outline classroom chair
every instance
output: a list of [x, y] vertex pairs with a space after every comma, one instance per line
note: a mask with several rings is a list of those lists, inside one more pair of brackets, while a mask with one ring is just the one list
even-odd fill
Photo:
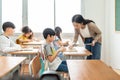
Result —
[[42, 49], [41, 47], [38, 51], [38, 55], [37, 55], [30, 61], [29, 66], [29, 74], [33, 76], [31, 77], [39, 77], [44, 71], [49, 70], [48, 67], [48, 63], [46, 59], [45, 60], [45, 56], [43, 52], [42, 53]]
[[38, 55], [36, 56], [30, 61], [29, 66], [29, 72], [32, 77], [39, 77], [39, 75], [40, 77], [39, 72], [41, 68], [40, 57]]
[[57, 72], [53, 71], [46, 71], [40, 76], [40, 80], [61, 80], [61, 78]]

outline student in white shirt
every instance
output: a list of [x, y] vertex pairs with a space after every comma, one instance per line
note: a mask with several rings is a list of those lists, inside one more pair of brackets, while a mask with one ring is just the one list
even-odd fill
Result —
[[11, 22], [7, 22], [3, 23], [2, 27], [4, 32], [2, 32], [4, 33], [0, 35], [0, 55], [8, 55], [5, 53], [9, 52], [19, 50], [21, 49], [20, 45], [18, 45], [13, 41], [10, 39], [10, 35], [11, 37], [14, 33], [15, 25]]

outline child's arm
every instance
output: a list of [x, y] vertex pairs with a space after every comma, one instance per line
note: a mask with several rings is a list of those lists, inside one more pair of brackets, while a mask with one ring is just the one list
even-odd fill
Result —
[[58, 50], [52, 55], [47, 57], [47, 59], [51, 62], [55, 59], [57, 55], [60, 51]]
[[23, 43], [26, 42], [31, 42], [33, 40], [29, 39], [23, 40], [24, 39], [19, 39], [19, 41]]
[[62, 47], [60, 48], [56, 51], [53, 53], [54, 54], [47, 57], [50, 62], [52, 62], [56, 57], [59, 52], [62, 52], [66, 50], [64, 49], [66, 48]]
[[69, 41], [63, 42], [60, 40], [57, 41], [57, 42], [60, 46], [64, 46], [68, 45]]

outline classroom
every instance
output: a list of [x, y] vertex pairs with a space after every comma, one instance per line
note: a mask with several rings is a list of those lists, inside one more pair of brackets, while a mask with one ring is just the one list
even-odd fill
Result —
[[[119, 5], [120, 1], [118, 0], [0, 0], [0, 56], [0, 72], [0, 80], [8, 80], [8, 79], [12, 80], [12, 78], [16, 79], [17, 80], [16, 77], [18, 77], [22, 79], [23, 77], [24, 75], [25, 80], [29, 79], [34, 80], [34, 79], [39, 80], [44, 80], [44, 75], [46, 74], [50, 75], [48, 76], [49, 80], [102, 80], [108, 80], [112, 79], [116, 80], [120, 80], [120, 53], [119, 46], [118, 44], [120, 40], [120, 25], [119, 21], [120, 17], [120, 7]], [[95, 35], [100, 34], [99, 37], [95, 38], [97, 36], [91, 36], [91, 34], [97, 29], [91, 29], [94, 31], [88, 32], [90, 33], [84, 35], [80, 33], [77, 41], [74, 45], [72, 42], [74, 42], [75, 30], [76, 30], [78, 25], [84, 25], [88, 24], [88, 28], [86, 28], [86, 31], [89, 30], [89, 23], [78, 22], [74, 18], [76, 14], [82, 15], [82, 16], [85, 20], [89, 19], [90, 23], [94, 23], [91, 25], [95, 25], [97, 26], [93, 26], [98, 29]], [[14, 29], [14, 35], [12, 32], [13, 35], [7, 38], [8, 39], [10, 38], [15, 44], [19, 45], [14, 48], [14, 50], [6, 51], [10, 49], [5, 50], [2, 48], [4, 44], [2, 44], [6, 39], [3, 39], [2, 36], [8, 37], [5, 34], [5, 30], [3, 30], [3, 24], [6, 22], [10, 22], [11, 26], [7, 26], [9, 27], [13, 29]], [[91, 43], [85, 43], [83, 38], [81, 38], [85, 36], [89, 37], [87, 36], [93, 37], [94, 42], [99, 42], [99, 39], [101, 39], [100, 44], [101, 44], [100, 49], [101, 47], [100, 55], [98, 59], [94, 58], [89, 58], [88, 60], [88, 56], [92, 56], [95, 54], [87, 48], [85, 47], [87, 46], [91, 46]], [[61, 40], [59, 39], [61, 42], [58, 50], [55, 47], [56, 53], [52, 48], [51, 50], [51, 45], [46, 44], [47, 43], [52, 40], [52, 36], [56, 36], [55, 28], [60, 26], [61, 30]], [[55, 60], [54, 59], [59, 62], [57, 54], [61, 52], [63, 54], [61, 59], [61, 54], [60, 56], [60, 60], [62, 61], [66, 61], [68, 70], [64, 72], [64, 68], [62, 71], [58, 71], [59, 67], [57, 69], [56, 67], [54, 72], [50, 71], [53, 69], [54, 70], [51, 66], [52, 66], [51, 61]], [[33, 38], [29, 40], [24, 42], [20, 39], [23, 42], [17, 43], [16, 40], [20, 38], [24, 33], [33, 34]], [[43, 72], [41, 73], [42, 67], [44, 67], [44, 71], [46, 71], [46, 73]], [[54, 76], [58, 76], [62, 79], [55, 79]], [[54, 53], [49, 54], [50, 50]], [[22, 29], [27, 27], [26, 31]], [[38, 72], [40, 73], [39, 77], [37, 76]], [[35, 66], [36, 70], [32, 70]], [[107, 76], [103, 76], [105, 72]], [[41, 62], [42, 59], [45, 62]], [[54, 41], [52, 42], [53, 44], [52, 45], [54, 45]], [[49, 38], [51, 40], [46, 40]], [[66, 42], [65, 46], [64, 42]], [[72, 47], [71, 49], [71, 45], [72, 43]], [[19, 74], [23, 76], [19, 76]], [[47, 77], [45, 78], [48, 80]], [[44, 47], [47, 46], [47, 48]], [[7, 66], [5, 65], [8, 64]], [[47, 63], [47, 68], [46, 66]], [[90, 70], [93, 69], [95, 70]], [[18, 75], [15, 74], [17, 73]], [[49, 48], [50, 45], [50, 49]]]

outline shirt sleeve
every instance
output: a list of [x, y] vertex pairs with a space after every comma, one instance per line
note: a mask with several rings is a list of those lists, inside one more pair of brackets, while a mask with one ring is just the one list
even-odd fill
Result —
[[94, 38], [96, 41], [101, 38], [101, 32], [99, 28], [98, 28], [96, 24], [92, 23], [89, 24], [89, 25], [92, 31], [96, 33], [96, 34]]
[[78, 40], [79, 34], [76, 28], [75, 31], [73, 43], [74, 45]]
[[19, 50], [22, 48], [20, 47], [22, 46], [18, 45], [10, 39], [6, 39], [5, 37], [0, 37], [0, 47], [1, 51], [7, 53], [5, 52], [9, 52]]
[[10, 52], [18, 50], [21, 50], [21, 47], [18, 45], [17, 45], [13, 47], [7, 47], [3, 48], [2, 52], [3, 51], [4, 52]]
[[45, 45], [44, 47], [46, 55], [48, 56], [52, 56], [52, 52], [51, 47], [50, 45]]

